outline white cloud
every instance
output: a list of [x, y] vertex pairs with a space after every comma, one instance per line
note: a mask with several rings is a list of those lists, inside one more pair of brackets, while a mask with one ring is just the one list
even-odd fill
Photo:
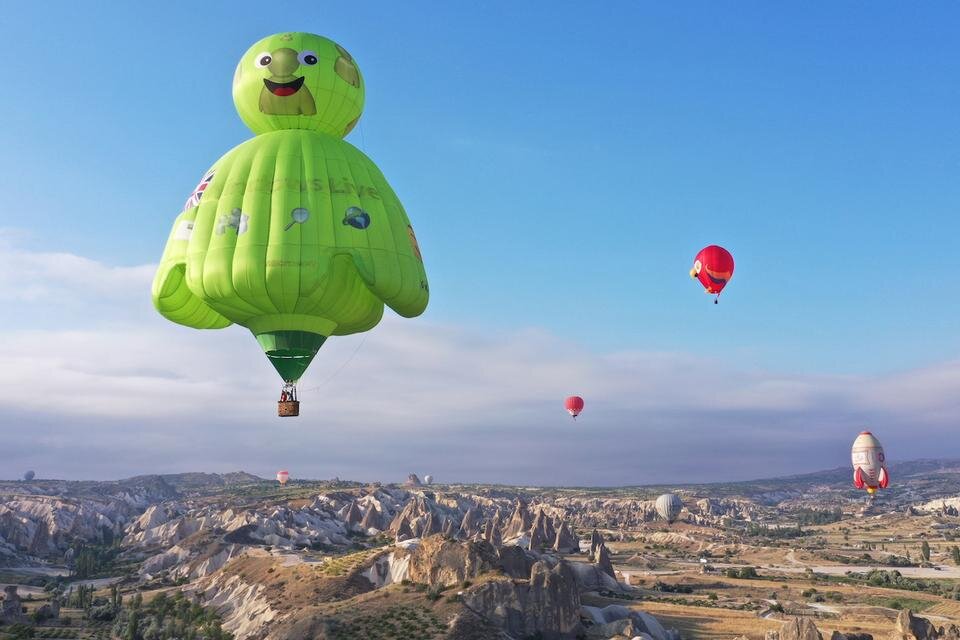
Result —
[[36, 252], [19, 248], [16, 243], [17, 234], [0, 228], [0, 304], [15, 301], [37, 302], [42, 300], [64, 302], [82, 296], [94, 295], [110, 299], [121, 299], [149, 285], [155, 266], [112, 267], [90, 259], [68, 253], [58, 252]]
[[[248, 332], [238, 327], [209, 332], [189, 330], [166, 322], [145, 305], [153, 267], [111, 267], [79, 256], [30, 252], [7, 243], [0, 254], [0, 297], [29, 306], [53, 294], [96, 307], [100, 321], [81, 328], [57, 326], [42, 330], [15, 323], [0, 334], [0, 439], [9, 445], [0, 465], [0, 476], [18, 475], [20, 468], [35, 467], [55, 476], [112, 477], [152, 471], [245, 469], [266, 474], [281, 463], [309, 476], [396, 480], [410, 470], [458, 480], [598, 484], [716, 480], [811, 470], [845, 463], [849, 443], [863, 423], [875, 426], [893, 458], [960, 454], [959, 445], [937, 439], [952, 429], [960, 398], [960, 362], [951, 362], [885, 376], [817, 376], [740, 369], [734, 364], [682, 353], [643, 352], [595, 353], [534, 328], [498, 335], [391, 316], [369, 334], [328, 340], [302, 384], [302, 417], [287, 421], [274, 416], [278, 379]], [[575, 424], [562, 412], [562, 398], [573, 392], [586, 397], [585, 415]]]

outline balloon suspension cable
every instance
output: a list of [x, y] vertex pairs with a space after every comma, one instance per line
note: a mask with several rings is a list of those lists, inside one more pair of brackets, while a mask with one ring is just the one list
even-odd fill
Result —
[[351, 354], [332, 374], [322, 381], [317, 386], [304, 390], [309, 393], [320, 391], [319, 390], [324, 386], [330, 382], [342, 371], [347, 367], [365, 343], [369, 333], [364, 333], [361, 340]]
[[714, 299], [714, 304], [718, 304], [719, 299], [720, 295], [719, 292], [716, 296], [715, 301]]

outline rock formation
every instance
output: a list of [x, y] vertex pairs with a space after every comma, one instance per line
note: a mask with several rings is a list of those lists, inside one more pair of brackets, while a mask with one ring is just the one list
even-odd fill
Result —
[[413, 582], [437, 586], [451, 586], [477, 577], [482, 573], [495, 570], [499, 567], [499, 558], [496, 550], [486, 543], [466, 542], [462, 543], [439, 536], [430, 536], [423, 539], [410, 556], [408, 578]]
[[536, 561], [536, 556], [529, 554], [523, 549], [516, 545], [511, 545], [498, 548], [498, 567], [503, 573], [512, 578], [519, 579], [526, 579], [530, 574], [533, 565]]
[[960, 628], [954, 625], [944, 628], [937, 628], [926, 618], [915, 616], [910, 609], [901, 610], [897, 617], [894, 629], [888, 640], [951, 640], [960, 639]]
[[593, 529], [591, 536], [590, 545], [588, 553], [588, 558], [593, 562], [597, 553], [599, 546], [603, 545], [604, 541], [597, 529]]
[[587, 628], [586, 637], [590, 640], [606, 640], [610, 638], [651, 638], [655, 640], [679, 640], [679, 633], [674, 630], [667, 630], [652, 616], [640, 611], [634, 611], [622, 605], [610, 605], [601, 609], [597, 607], [586, 606], [582, 607], [582, 611], [594, 624]]
[[531, 524], [531, 518], [526, 504], [522, 499], [517, 499], [515, 508], [502, 533], [503, 539], [508, 540], [516, 538], [529, 531]]
[[475, 536], [479, 531], [479, 524], [481, 515], [479, 510], [475, 507], [471, 506], [464, 515], [458, 533], [458, 537], [462, 539], [469, 539]]
[[402, 519], [395, 535], [396, 542], [400, 542], [411, 539], [415, 537], [412, 529], [409, 523], [406, 519]]
[[350, 503], [350, 504], [343, 521], [349, 526], [347, 527], [359, 526], [363, 520], [363, 516], [355, 500]]
[[[960, 640], [960, 629], [954, 625], [944, 628], [937, 628], [928, 619], [914, 616], [911, 610], [903, 610], [898, 614], [894, 628], [887, 640]], [[765, 640], [823, 640], [823, 637], [812, 620], [807, 617], [787, 618], [779, 631], [768, 631], [765, 636]], [[867, 633], [856, 633], [846, 634], [834, 631], [829, 640], [874, 640], [872, 635]]]
[[550, 517], [544, 513], [544, 509], [540, 509], [532, 522], [529, 534], [530, 541], [528, 546], [532, 550], [537, 550], [550, 547], [554, 543], [556, 536], [556, 532]]
[[613, 568], [609, 553], [602, 535], [594, 528], [591, 537], [591, 544], [588, 557], [589, 561], [595, 564], [602, 571], [611, 577], [615, 578], [615, 572]]
[[23, 606], [18, 594], [16, 585], [8, 585], [4, 587], [4, 598], [0, 603], [0, 621], [7, 623], [13, 623], [25, 621], [26, 617], [23, 612]]
[[557, 530], [552, 549], [559, 553], [575, 553], [579, 551], [579, 541], [572, 533], [567, 525], [566, 521], [563, 521]]
[[493, 520], [488, 519], [483, 523], [482, 530], [482, 540], [490, 544], [493, 544], [493, 535], [494, 529]]
[[613, 568], [608, 549], [605, 544], [601, 544], [595, 557], [595, 563], [601, 571], [614, 578], [616, 577], [614, 568]]
[[549, 542], [545, 537], [540, 528], [531, 528], [527, 544], [527, 548], [532, 551], [539, 551], [549, 546]]
[[766, 634], [766, 640], [823, 640], [823, 637], [812, 620], [806, 617], [798, 617], [786, 620], [779, 631], [768, 631]]
[[442, 535], [446, 538], [450, 538], [454, 537], [454, 523], [452, 519], [448, 519], [444, 524], [442, 531]]
[[440, 516], [436, 515], [432, 512], [427, 515], [422, 535], [434, 535], [442, 532], [442, 524]]
[[515, 637], [530, 637], [536, 635], [547, 640], [575, 637], [582, 629], [579, 618], [580, 602], [575, 579], [566, 564], [562, 562], [551, 568], [541, 561], [532, 566], [527, 582], [520, 582], [499, 580], [486, 582], [468, 590], [462, 596], [464, 605], [485, 624], [494, 626]]
[[379, 510], [374, 506], [370, 506], [364, 516], [360, 523], [361, 528], [365, 531], [372, 529], [380, 530], [383, 529], [383, 521]]

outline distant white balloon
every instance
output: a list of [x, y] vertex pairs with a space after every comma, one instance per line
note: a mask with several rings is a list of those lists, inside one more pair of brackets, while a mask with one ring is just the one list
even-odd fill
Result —
[[679, 515], [683, 507], [683, 504], [679, 497], [671, 493], [667, 493], [658, 497], [656, 501], [656, 511], [661, 517], [669, 523], [673, 523]]
[[433, 476], [431, 475], [425, 475], [424, 480], [425, 484], [429, 485], [433, 483]]

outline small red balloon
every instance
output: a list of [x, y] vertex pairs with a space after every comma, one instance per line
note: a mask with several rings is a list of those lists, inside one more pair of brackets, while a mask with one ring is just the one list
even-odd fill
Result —
[[571, 396], [566, 398], [564, 405], [566, 409], [574, 419], [578, 416], [583, 409], [584, 405], [584, 400], [578, 396]]
[[711, 245], [704, 248], [696, 255], [693, 266], [690, 272], [691, 277], [698, 280], [704, 288], [706, 293], [719, 295], [726, 285], [732, 278], [734, 270], [734, 260], [730, 252], [722, 247], [715, 245]]

